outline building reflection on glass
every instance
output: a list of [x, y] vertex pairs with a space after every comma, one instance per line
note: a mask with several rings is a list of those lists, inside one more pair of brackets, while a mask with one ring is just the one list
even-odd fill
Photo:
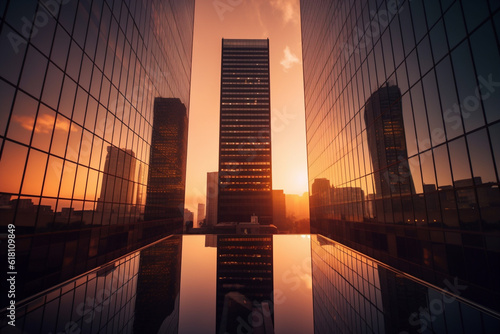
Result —
[[[136, 2], [71, 0], [62, 2], [32, 1], [28, 3], [2, 2], [0, 13], [0, 60], [5, 66], [0, 67], [0, 189], [0, 226], [4, 228], [10, 223], [16, 226], [17, 298], [23, 298], [69, 279], [174, 232], [173, 224], [157, 220], [144, 221], [147, 179], [150, 171], [151, 140], [153, 136], [153, 113], [155, 97], [176, 98], [189, 110], [192, 51], [194, 24], [194, 0], [173, 0], [165, 7], [155, 0], [141, 0]], [[8, 301], [3, 294], [0, 298], [0, 308]], [[6, 258], [5, 248], [1, 248], [0, 255]], [[6, 235], [0, 235], [0, 241], [5, 241]]]
[[220, 334], [246, 332], [273, 333], [273, 265], [273, 236], [226, 236], [222, 235], [217, 237], [217, 278], [216, 333]]
[[[444, 280], [444, 290], [426, 283], [320, 235], [233, 236], [229, 235], [185, 236], [168, 237], [137, 252], [132, 253], [40, 294], [18, 302], [17, 309], [16, 329], [24, 333], [95, 333], [99, 332], [118, 333], [278, 333], [328, 333], [497, 333], [500, 328], [500, 314], [463, 299], [463, 292], [470, 288], [456, 280]], [[202, 273], [195, 257], [200, 249], [217, 247], [217, 261], [213, 249], [208, 251], [202, 265], [206, 270]], [[6, 311], [1, 311], [0, 332], [7, 330]], [[183, 262], [190, 256], [192, 263]], [[198, 285], [204, 287], [194, 293]], [[192, 306], [185, 308], [183, 302]], [[186, 285], [181, 290], [181, 281]]]
[[[456, 277], [470, 287], [462, 293], [477, 303], [499, 311], [500, 286], [496, 279], [500, 274], [500, 180], [500, 114], [497, 107], [500, 100], [500, 90], [491, 84], [500, 80], [500, 51], [498, 42], [499, 26], [494, 23], [500, 9], [486, 1], [399, 1], [389, 0], [379, 1], [353, 0], [344, 11], [329, 3], [301, 1], [301, 21], [311, 214], [311, 232], [322, 234], [435, 285], [441, 286], [444, 278], [452, 280]], [[337, 196], [339, 189], [347, 194]]]
[[177, 218], [178, 222], [175, 227], [176, 232], [180, 232], [184, 210], [184, 201], [186, 172], [188, 121], [186, 106], [177, 98], [155, 98], [152, 137], [145, 215], [145, 220], [161, 220]]

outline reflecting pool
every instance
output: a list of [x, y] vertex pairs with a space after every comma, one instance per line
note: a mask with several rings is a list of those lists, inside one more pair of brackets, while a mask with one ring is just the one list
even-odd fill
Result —
[[37, 295], [17, 303], [15, 329], [8, 325], [7, 310], [3, 309], [0, 332], [12, 330], [19, 333], [290, 333], [500, 333], [500, 316], [494, 312], [463, 299], [460, 295], [468, 287], [457, 281], [444, 281], [441, 287], [435, 287], [319, 235], [173, 235]]

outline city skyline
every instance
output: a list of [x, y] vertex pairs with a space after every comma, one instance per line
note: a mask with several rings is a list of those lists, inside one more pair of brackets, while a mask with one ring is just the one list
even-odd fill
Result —
[[196, 1], [191, 102], [186, 189], [186, 205], [191, 211], [195, 211], [198, 203], [206, 202], [206, 173], [218, 170], [220, 82], [220, 73], [221, 55], [220, 42], [222, 38], [251, 38], [269, 38], [271, 44], [270, 52], [272, 139], [273, 189], [283, 189], [286, 194], [301, 194], [308, 191], [306, 161], [304, 109], [302, 79], [301, 50], [299, 4], [299, 0], [273, 1], [256, 0], [227, 3], [204, 1]]

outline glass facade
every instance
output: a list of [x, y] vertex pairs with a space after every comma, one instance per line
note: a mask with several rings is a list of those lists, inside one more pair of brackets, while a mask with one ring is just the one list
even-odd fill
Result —
[[495, 334], [500, 331], [500, 316], [461, 298], [468, 287], [454, 280], [445, 282], [445, 289], [437, 288], [320, 235], [264, 235], [256, 236], [214, 235], [174, 235], [107, 263], [100, 267], [25, 300], [17, 302], [15, 330], [7, 325], [9, 310], [0, 310], [0, 332], [39, 333], [282, 333], [320, 334], [339, 333], [474, 333]]
[[456, 278], [468, 287], [464, 296], [499, 311], [500, 287], [497, 282], [500, 274], [500, 195], [499, 184], [500, 162], [500, 55], [499, 50], [500, 6], [497, 0], [486, 0], [369, 0], [331, 1], [301, 1], [302, 37], [311, 220], [311, 230], [328, 236], [346, 245], [438, 286], [442, 286], [443, 280]]
[[0, 5], [0, 99], [0, 226], [15, 225], [16, 241], [17, 299], [32, 294], [97, 266], [168, 234], [174, 229], [167, 220], [144, 222], [144, 216], [153, 124], [154, 97], [177, 98], [189, 109], [189, 101], [194, 13], [194, 1], [159, 1], [67, 0], [61, 1], [41, 0], [28, 2], [2, 1]]
[[250, 222], [252, 214], [258, 215], [260, 224], [270, 224], [272, 220], [272, 183], [271, 160], [269, 54], [269, 40], [242, 40], [222, 39], [220, 122], [219, 169], [218, 222]]

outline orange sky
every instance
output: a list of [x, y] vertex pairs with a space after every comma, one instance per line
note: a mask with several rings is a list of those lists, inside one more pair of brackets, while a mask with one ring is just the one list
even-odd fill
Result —
[[221, 0], [217, 1], [203, 0], [196, 2], [189, 124], [186, 193], [186, 207], [196, 213], [198, 203], [205, 203], [206, 189], [206, 173], [218, 170], [221, 38], [270, 38], [270, 51], [271, 93], [273, 189], [282, 189], [289, 194], [301, 194], [307, 191], [307, 170], [301, 46], [299, 0]]

